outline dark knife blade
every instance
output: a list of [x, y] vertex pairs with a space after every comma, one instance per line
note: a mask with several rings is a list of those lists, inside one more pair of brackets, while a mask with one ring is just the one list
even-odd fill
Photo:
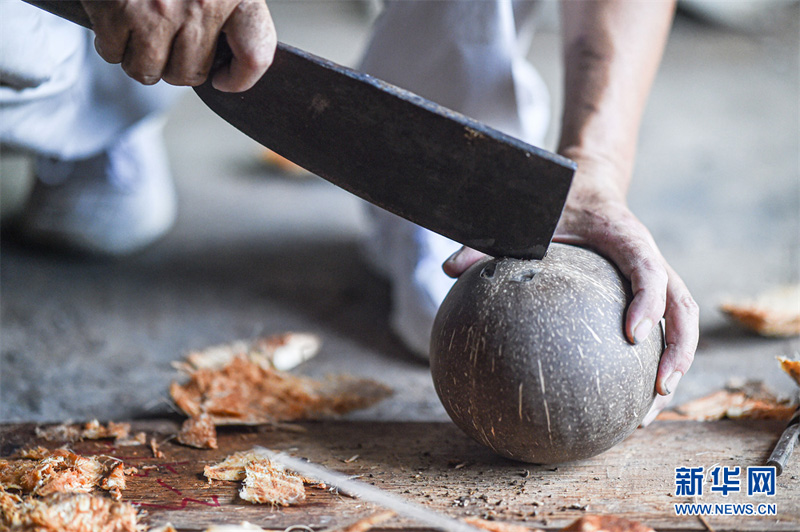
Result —
[[[429, 229], [489, 255], [534, 259], [543, 258], [562, 212], [576, 164], [568, 159], [525, 143], [407, 91], [284, 44], [279, 44], [272, 66], [253, 88], [243, 93], [228, 93], [215, 90], [209, 81], [194, 89], [201, 99], [222, 118], [258, 142], [317, 175], [374, 204]], [[78, 1], [26, 0], [30, 3], [90, 28], [90, 24]], [[230, 52], [220, 43], [217, 55]]]

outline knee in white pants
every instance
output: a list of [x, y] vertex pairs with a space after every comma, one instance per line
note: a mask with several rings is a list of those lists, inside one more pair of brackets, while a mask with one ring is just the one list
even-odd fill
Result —
[[[362, 69], [371, 74], [531, 143], [541, 145], [549, 122], [549, 99], [545, 84], [523, 55], [525, 51], [518, 44], [511, 0], [496, 0], [492, 2], [469, 2], [451, 0], [438, 2], [416, 1], [387, 2], [386, 10], [378, 21], [368, 50], [362, 62]], [[437, 309], [454, 282], [441, 271], [441, 263], [459, 248], [459, 244], [371, 206], [369, 212], [374, 232], [368, 244], [368, 254], [376, 268], [391, 280], [393, 294], [391, 325], [394, 331], [412, 351], [427, 358], [430, 332]]]

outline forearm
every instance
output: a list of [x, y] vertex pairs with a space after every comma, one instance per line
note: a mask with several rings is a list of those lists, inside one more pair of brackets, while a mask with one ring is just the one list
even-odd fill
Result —
[[579, 166], [602, 166], [605, 171], [582, 171], [576, 176], [575, 193], [607, 194], [612, 199], [624, 199], [632, 174], [638, 131], [646, 100], [658, 67], [671, 23], [674, 6], [673, 0], [563, 0], [562, 7], [565, 70], [564, 105], [559, 153], [578, 161]]

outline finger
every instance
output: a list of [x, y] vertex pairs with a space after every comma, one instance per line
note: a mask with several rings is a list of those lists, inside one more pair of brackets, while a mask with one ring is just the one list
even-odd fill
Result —
[[485, 254], [468, 247], [464, 246], [449, 257], [444, 263], [442, 267], [444, 272], [450, 277], [457, 278], [473, 264], [486, 256]]
[[671, 401], [674, 396], [672, 395], [664, 396], [658, 395], [655, 399], [652, 406], [650, 410], [643, 420], [640, 425], [642, 427], [646, 427], [655, 420], [658, 415]]
[[681, 278], [668, 266], [669, 280], [667, 294], [667, 305], [665, 315], [665, 337], [667, 346], [660, 361], [656, 383], [656, 391], [661, 395], [668, 395], [674, 392], [681, 378], [689, 369], [693, 361], [699, 338], [699, 309]]
[[632, 260], [629, 277], [633, 294], [633, 298], [628, 308], [626, 318], [626, 333], [631, 343], [641, 343], [647, 339], [655, 326], [664, 315], [666, 304], [667, 285], [669, 280], [664, 261], [657, 252], [648, 247], [640, 250]]
[[239, 92], [249, 89], [262, 77], [272, 62], [277, 44], [277, 38], [274, 25], [264, 0], [244, 0], [235, 8], [221, 30], [225, 33], [233, 55], [231, 62], [215, 73], [212, 79], [213, 87], [220, 91]]
[[130, 36], [130, 25], [120, 3], [84, 1], [82, 4], [91, 22], [95, 37], [94, 43], [97, 53], [107, 62], [114, 64], [122, 62], [127, 44]]
[[152, 85], [160, 80], [168, 59], [175, 30], [170, 24], [164, 23], [147, 29], [140, 27], [132, 32], [126, 48], [122, 62], [122, 68], [129, 76], [146, 85]]
[[161, 77], [168, 83], [175, 85], [183, 85], [196, 86], [202, 84], [206, 79], [211, 69], [216, 42], [222, 20], [218, 17], [204, 17], [202, 12], [196, 10], [185, 22], [176, 35], [172, 45], [172, 49]]
[[[638, 343], [647, 339], [655, 326], [664, 315], [666, 304], [666, 297], [669, 278], [666, 263], [646, 229], [638, 222], [630, 219], [602, 237], [593, 239], [592, 246], [595, 250], [609, 258], [630, 282], [633, 296], [626, 313], [625, 326], [625, 333], [630, 343]], [[566, 242], [580, 240], [565, 234], [558, 240]]]

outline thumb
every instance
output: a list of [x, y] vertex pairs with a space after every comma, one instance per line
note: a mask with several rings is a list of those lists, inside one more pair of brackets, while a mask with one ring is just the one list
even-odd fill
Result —
[[463, 246], [444, 262], [442, 267], [444, 272], [450, 277], [457, 278], [472, 265], [486, 256], [485, 254], [469, 247]]

